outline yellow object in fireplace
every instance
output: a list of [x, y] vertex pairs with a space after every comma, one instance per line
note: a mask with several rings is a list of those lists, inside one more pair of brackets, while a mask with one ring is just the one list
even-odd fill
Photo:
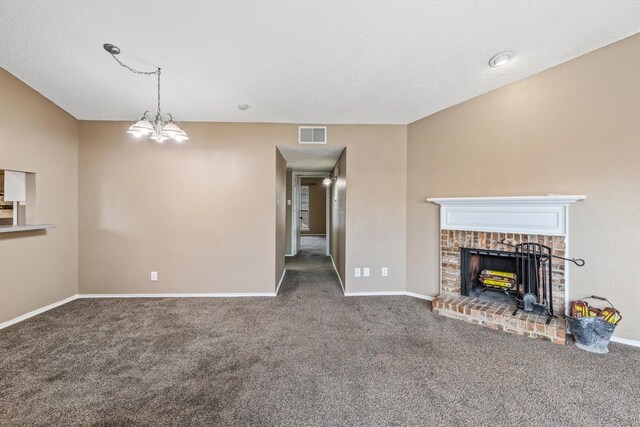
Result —
[[483, 274], [502, 277], [509, 279], [516, 279], [516, 274], [507, 272], [491, 270], [483, 270]]
[[511, 283], [497, 280], [487, 279], [480, 280], [484, 285], [501, 287], [503, 288], [507, 288], [511, 287]]
[[493, 270], [483, 270], [480, 275], [479, 281], [486, 286], [497, 287], [504, 289], [511, 288], [515, 286], [517, 277], [516, 274], [508, 272]]

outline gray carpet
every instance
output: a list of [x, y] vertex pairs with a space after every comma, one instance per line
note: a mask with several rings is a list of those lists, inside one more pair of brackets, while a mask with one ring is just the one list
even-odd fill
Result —
[[0, 331], [0, 425], [110, 425], [368, 425], [581, 425], [640, 425], [640, 350], [612, 343], [610, 355], [603, 356], [498, 332], [431, 314], [427, 302], [407, 297], [343, 297], [329, 260], [315, 251], [303, 249], [298, 256], [287, 260], [287, 274], [278, 298], [182, 299], [81, 299]]
[[317, 255], [322, 256], [326, 254], [326, 238], [323, 236], [301, 236], [300, 241], [300, 250], [304, 252], [305, 255]]

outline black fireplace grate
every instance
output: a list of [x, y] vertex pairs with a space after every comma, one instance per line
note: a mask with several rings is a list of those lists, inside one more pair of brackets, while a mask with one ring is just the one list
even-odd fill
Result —
[[514, 312], [514, 316], [520, 308], [528, 312], [542, 312], [548, 316], [546, 323], [550, 323], [551, 318], [555, 317], [553, 305], [553, 288], [552, 283], [553, 273], [552, 262], [554, 258], [572, 262], [578, 266], [582, 266], [586, 263], [581, 259], [569, 258], [553, 255], [550, 247], [537, 243], [527, 242], [513, 245], [504, 242], [504, 238], [501, 243], [515, 248], [515, 256], [519, 281], [516, 294], [517, 307]]
[[518, 309], [522, 309], [529, 312], [541, 310], [549, 316], [548, 323], [554, 315], [552, 292], [552, 260], [551, 249], [547, 246], [536, 243], [523, 243], [515, 245], [515, 257], [520, 279], [520, 285], [516, 298]]
[[[555, 317], [553, 303], [553, 257], [572, 262], [579, 266], [585, 265], [582, 259], [571, 259], [553, 255], [550, 247], [537, 243], [522, 243], [514, 245], [507, 243], [503, 240], [499, 243], [515, 248], [514, 252], [461, 248], [462, 271], [461, 290], [462, 295], [473, 295], [487, 291], [496, 292], [515, 302], [514, 316], [520, 310], [547, 315], [547, 324]], [[479, 273], [487, 263], [496, 268], [515, 273], [516, 277], [515, 285], [508, 288], [500, 288], [484, 285], [478, 278]], [[485, 262], [480, 261], [480, 257], [485, 257]]]

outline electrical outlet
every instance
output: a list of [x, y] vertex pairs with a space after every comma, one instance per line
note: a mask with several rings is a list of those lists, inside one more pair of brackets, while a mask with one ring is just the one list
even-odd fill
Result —
[[151, 274], [151, 281], [155, 281], [154, 282], [158, 280], [158, 272], [152, 271]]
[[381, 273], [382, 277], [387, 277], [388, 275], [388, 268], [386, 267], [382, 267], [381, 269]]
[[370, 269], [368, 267], [364, 267], [366, 268], [363, 268], [363, 276], [365, 277], [369, 277], [370, 275]]
[[355, 268], [354, 272], [354, 276], [357, 277], [361, 277], [361, 269], [359, 268]]

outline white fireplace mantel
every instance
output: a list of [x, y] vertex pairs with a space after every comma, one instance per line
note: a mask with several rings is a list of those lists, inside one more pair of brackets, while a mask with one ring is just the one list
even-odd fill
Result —
[[586, 195], [550, 195], [544, 196], [486, 197], [427, 198], [427, 201], [440, 204], [440, 224], [442, 230], [458, 230], [550, 235], [560, 235], [567, 236], [568, 230], [568, 209], [570, 205], [579, 200], [585, 199]]

